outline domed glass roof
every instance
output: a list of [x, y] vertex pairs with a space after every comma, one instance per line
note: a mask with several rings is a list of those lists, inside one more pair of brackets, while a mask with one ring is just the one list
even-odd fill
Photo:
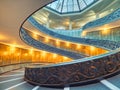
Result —
[[92, 5], [99, 0], [55, 0], [55, 1], [48, 5], [47, 4], [47, 8], [48, 8], [60, 14], [74, 13], [83, 11], [85, 9]]

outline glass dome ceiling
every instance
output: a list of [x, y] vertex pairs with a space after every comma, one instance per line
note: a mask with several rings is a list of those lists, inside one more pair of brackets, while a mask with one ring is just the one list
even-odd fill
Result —
[[55, 0], [55, 1], [48, 5], [47, 4], [47, 8], [48, 8], [60, 14], [62, 14], [75, 13], [80, 12], [92, 5], [98, 1], [99, 0]]

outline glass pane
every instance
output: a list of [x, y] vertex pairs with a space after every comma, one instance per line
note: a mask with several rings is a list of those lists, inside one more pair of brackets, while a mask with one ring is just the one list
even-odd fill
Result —
[[59, 1], [55, 1], [55, 2], [50, 4], [50, 6], [52, 9], [56, 9], [56, 5], [58, 2]]
[[67, 4], [68, 8], [68, 12], [72, 12], [74, 7], [74, 5], [73, 0], [68, 0], [68, 6]]
[[[60, 13], [65, 13], [74, 12], [72, 13], [76, 12], [80, 12], [91, 4], [93, 3], [93, 5], [95, 1], [96, 3], [96, 0], [58, 0], [46, 6]], [[99, 0], [97, 0], [97, 1], [98, 1]]]
[[95, 1], [93, 0], [84, 0], [87, 4], [88, 5], [92, 3], [93, 2]]
[[83, 10], [86, 6], [85, 2], [83, 0], [79, 0], [80, 9]]
[[74, 2], [73, 1], [74, 5], [74, 11], [80, 11], [79, 8], [79, 6], [77, 0], [73, 0]]
[[67, 4], [68, 0], [64, 0], [64, 2], [62, 12], [67, 12]]

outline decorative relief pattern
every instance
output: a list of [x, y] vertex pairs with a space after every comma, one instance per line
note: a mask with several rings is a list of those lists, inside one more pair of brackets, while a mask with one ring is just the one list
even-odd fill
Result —
[[110, 14], [104, 17], [91, 22], [88, 22], [85, 26], [84, 24], [83, 29], [85, 29], [93, 27], [99, 26], [112, 22], [120, 19], [120, 8]]
[[35, 68], [31, 68], [27, 67], [25, 71], [25, 79], [26, 79], [33, 82], [34, 84], [34, 82], [40, 84], [38, 85], [55, 86], [64, 86], [64, 85], [80, 83], [87, 80], [87, 81], [89, 80], [98, 79], [105, 76], [112, 74], [116, 72], [120, 69], [119, 64], [120, 66], [120, 58], [118, 58], [118, 56], [120, 57], [120, 54], [118, 53], [111, 55], [99, 58], [100, 59], [94, 59], [90, 61], [74, 63], [63, 65], [53, 66], [47, 67]]

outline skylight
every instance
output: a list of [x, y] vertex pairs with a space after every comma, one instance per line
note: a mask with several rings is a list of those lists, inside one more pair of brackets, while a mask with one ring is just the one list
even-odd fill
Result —
[[48, 8], [60, 14], [74, 13], [83, 11], [83, 10], [92, 5], [99, 0], [55, 0], [54, 2], [48, 5], [47, 4], [47, 8]]

